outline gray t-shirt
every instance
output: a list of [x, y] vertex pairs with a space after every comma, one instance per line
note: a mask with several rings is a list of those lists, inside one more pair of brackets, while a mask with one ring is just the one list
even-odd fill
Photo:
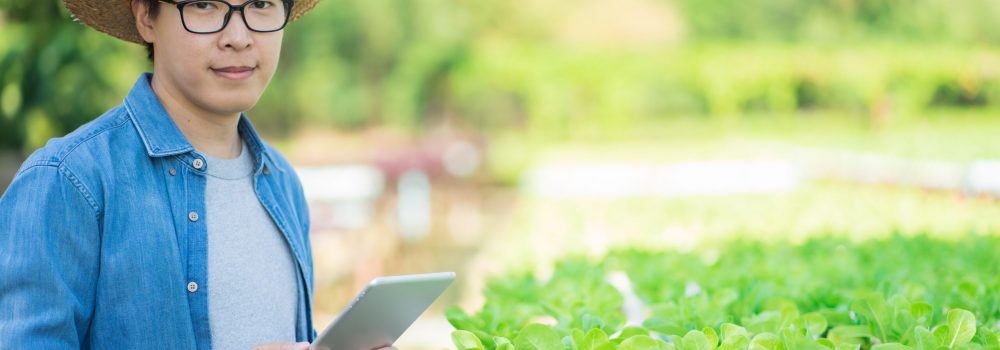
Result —
[[297, 297], [296, 268], [287, 242], [255, 195], [253, 179], [254, 160], [244, 143], [240, 156], [230, 160], [207, 157], [206, 218], [208, 233], [208, 297], [209, 319], [213, 349], [220, 350], [233, 349], [246, 350], [260, 343], [275, 342], [294, 342], [295, 336]]

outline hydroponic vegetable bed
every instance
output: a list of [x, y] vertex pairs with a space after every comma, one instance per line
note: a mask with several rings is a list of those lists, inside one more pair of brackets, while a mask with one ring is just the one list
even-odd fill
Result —
[[447, 310], [448, 321], [457, 329], [451, 336], [457, 349], [626, 350], [638, 349], [703, 350], [881, 350], [1000, 349], [997, 332], [1000, 315], [1000, 262], [1000, 238], [971, 235], [954, 240], [894, 236], [884, 240], [852, 242], [836, 238], [815, 238], [799, 245], [733, 241], [690, 252], [629, 250], [617, 250], [598, 261], [585, 258], [567, 258], [556, 265], [550, 276], [537, 276], [529, 271], [491, 280], [483, 292], [487, 300], [480, 310], [470, 313], [456, 307]]

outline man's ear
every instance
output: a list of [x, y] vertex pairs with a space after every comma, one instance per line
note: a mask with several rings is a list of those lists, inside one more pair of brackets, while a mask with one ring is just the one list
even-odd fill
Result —
[[153, 30], [153, 20], [150, 15], [148, 4], [145, 0], [131, 0], [131, 7], [135, 19], [137, 30], [144, 41], [151, 43], [155, 42], [155, 34]]

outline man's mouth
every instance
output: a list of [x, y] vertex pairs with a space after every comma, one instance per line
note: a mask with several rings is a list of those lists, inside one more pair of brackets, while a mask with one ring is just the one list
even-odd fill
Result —
[[227, 67], [214, 68], [210, 68], [216, 75], [226, 79], [235, 80], [241, 80], [245, 79], [249, 77], [254, 73], [255, 67], [243, 66], [225, 66]]

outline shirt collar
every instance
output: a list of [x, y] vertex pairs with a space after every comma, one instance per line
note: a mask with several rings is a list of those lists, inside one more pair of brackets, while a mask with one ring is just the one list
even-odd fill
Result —
[[[149, 157], [161, 157], [181, 154], [194, 151], [194, 147], [187, 140], [167, 113], [150, 85], [152, 73], [142, 73], [125, 99], [124, 105], [143, 142]], [[261, 165], [265, 148], [258, 134], [245, 115], [241, 113], [238, 129], [241, 138], [245, 141], [256, 161], [256, 165]]]

